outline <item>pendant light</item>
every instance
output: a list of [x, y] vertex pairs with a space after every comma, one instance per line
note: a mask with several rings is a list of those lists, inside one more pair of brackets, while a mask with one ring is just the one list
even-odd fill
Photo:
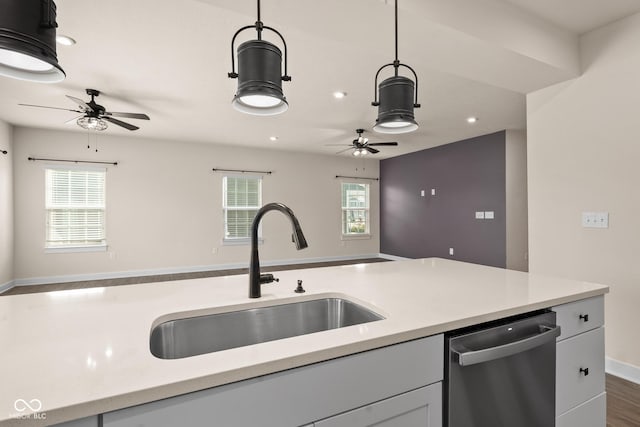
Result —
[[[378, 107], [378, 117], [373, 128], [376, 132], [397, 134], [415, 131], [418, 127], [414, 114], [414, 108], [419, 108], [421, 104], [417, 103], [418, 93], [418, 78], [414, 70], [409, 66], [401, 63], [398, 59], [398, 11], [397, 0], [395, 0], [395, 60], [391, 63], [382, 66], [377, 72], [375, 78], [375, 93], [373, 105]], [[378, 85], [378, 78], [381, 71], [388, 66], [394, 66], [394, 76], [387, 78]], [[401, 66], [410, 70], [415, 78], [415, 82], [409, 78], [399, 75], [399, 70]]]
[[[285, 112], [288, 108], [288, 104], [282, 89], [282, 81], [290, 81], [291, 77], [287, 75], [287, 47], [283, 36], [276, 30], [263, 24], [261, 16], [260, 0], [257, 0], [257, 20], [255, 24], [243, 27], [237, 31], [233, 37], [231, 46], [232, 60], [232, 72], [228, 74], [229, 78], [238, 78], [238, 87], [237, 92], [232, 102], [233, 107], [239, 111], [249, 114], [258, 115], [275, 115]], [[237, 49], [238, 62], [238, 71], [235, 70], [235, 56], [234, 47], [236, 38], [243, 30], [254, 28], [257, 32], [257, 39], [244, 42]], [[270, 30], [279, 36], [284, 46], [284, 75], [281, 74], [282, 68], [282, 52], [278, 47], [271, 43], [262, 39], [262, 30]]]
[[53, 0], [0, 0], [0, 53], [0, 75], [23, 80], [48, 83], [55, 83], [64, 80], [65, 74], [57, 61], [56, 48], [56, 6]]

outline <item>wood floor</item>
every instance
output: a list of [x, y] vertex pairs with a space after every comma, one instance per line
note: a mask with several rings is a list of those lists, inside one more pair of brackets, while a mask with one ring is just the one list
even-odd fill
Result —
[[625, 380], [608, 374], [607, 373], [606, 378], [607, 404], [607, 427], [640, 427], [640, 385]]
[[[3, 293], [0, 293], [0, 297], [5, 296], [35, 293], [99, 287], [116, 286], [135, 284], [189, 279], [235, 275], [244, 274], [248, 274], [248, 268], [240, 268], [238, 269], [216, 270], [197, 272], [121, 278], [48, 284], [24, 286], [17, 286]], [[261, 272], [270, 272], [332, 266], [390, 261], [382, 258], [368, 258], [362, 259], [312, 263], [271, 266], [262, 266]]]

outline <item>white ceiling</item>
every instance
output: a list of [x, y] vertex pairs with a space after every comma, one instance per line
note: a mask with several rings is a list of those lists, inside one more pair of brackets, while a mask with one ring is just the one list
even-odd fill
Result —
[[[400, 147], [384, 147], [378, 158], [384, 158], [505, 129], [525, 128], [525, 93], [576, 76], [571, 64], [577, 63], [576, 33], [591, 25], [600, 26], [604, 15], [615, 19], [640, 8], [632, 8], [629, 0], [446, 0], [406, 0], [400, 2], [400, 59], [417, 70], [422, 108], [415, 110], [420, 129], [410, 134], [391, 136], [371, 132], [377, 110], [370, 105], [374, 95], [374, 74], [380, 66], [393, 60], [393, 7], [384, 0], [263, 0], [262, 21], [283, 33], [289, 48], [289, 73], [294, 79], [283, 86], [291, 108], [281, 116], [259, 117], [240, 114], [230, 106], [237, 82], [227, 78], [231, 61], [230, 39], [236, 30], [255, 21], [255, 1], [207, 0], [57, 0], [59, 33], [69, 35], [79, 42], [73, 47], [58, 46], [59, 61], [68, 76], [64, 82], [50, 86], [0, 77], [0, 118], [16, 125], [83, 132], [76, 124], [63, 124], [76, 115], [71, 112], [21, 107], [18, 103], [74, 108], [64, 94], [86, 99], [84, 88], [96, 88], [104, 93], [97, 101], [111, 111], [142, 112], [150, 115], [151, 122], [128, 120], [142, 128], [133, 133], [111, 125], [105, 132], [116, 135], [247, 146], [333, 154], [341, 148], [325, 144], [349, 144], [358, 128], [365, 128], [371, 141], [399, 140]], [[349, 93], [344, 100], [333, 99], [332, 92], [339, 90]], [[478, 116], [480, 121], [473, 125], [466, 124], [467, 116]], [[522, 7], [531, 10], [536, 16], [522, 14]], [[277, 134], [277, 143], [268, 139]], [[593, 8], [580, 7], [588, 2]]]
[[570, 30], [576, 33], [581, 34], [640, 11], [640, 0], [506, 0], [557, 25]]

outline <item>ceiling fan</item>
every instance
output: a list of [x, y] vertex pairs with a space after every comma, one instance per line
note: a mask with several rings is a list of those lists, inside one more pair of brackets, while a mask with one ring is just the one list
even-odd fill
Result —
[[67, 95], [65, 96], [76, 104], [79, 109], [71, 109], [45, 106], [28, 104], [18, 104], [23, 106], [54, 109], [77, 112], [83, 114], [65, 123], [71, 123], [75, 121], [80, 127], [89, 130], [103, 131], [108, 127], [107, 122], [111, 123], [129, 130], [134, 131], [140, 128], [126, 122], [116, 119], [115, 117], [129, 118], [134, 119], [151, 120], [146, 114], [134, 113], [112, 112], [106, 111], [105, 107], [96, 103], [94, 98], [100, 95], [100, 91], [93, 89], [86, 89], [86, 93], [91, 96], [91, 101], [85, 102], [78, 98]]
[[[361, 136], [366, 131], [363, 129], [356, 129], [356, 133], [359, 134], [357, 138], [353, 140], [351, 144], [348, 144], [348, 148], [347, 148], [336, 153], [339, 154], [349, 150], [354, 150], [352, 154], [357, 157], [367, 155], [368, 153], [375, 154], [380, 152], [372, 146], [396, 146], [399, 144], [396, 142], [378, 142], [370, 143], [368, 138]], [[345, 144], [340, 144], [338, 145], [342, 146]]]

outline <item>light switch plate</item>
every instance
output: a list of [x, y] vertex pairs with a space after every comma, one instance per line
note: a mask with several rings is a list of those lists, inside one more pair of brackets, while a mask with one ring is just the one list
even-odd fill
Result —
[[606, 229], [609, 225], [609, 216], [608, 212], [582, 212], [582, 227], [587, 228], [602, 228]]
[[422, 196], [420, 197], [425, 197], [425, 190], [421, 190], [420, 195]]
[[494, 211], [485, 211], [484, 214], [484, 218], [487, 219], [494, 219]]
[[436, 195], [436, 189], [434, 188], [432, 189], [431, 190], [431, 195], [434, 196]]
[[485, 217], [485, 212], [483, 211], [476, 211], [475, 214], [475, 218], [478, 219], [484, 219]]

